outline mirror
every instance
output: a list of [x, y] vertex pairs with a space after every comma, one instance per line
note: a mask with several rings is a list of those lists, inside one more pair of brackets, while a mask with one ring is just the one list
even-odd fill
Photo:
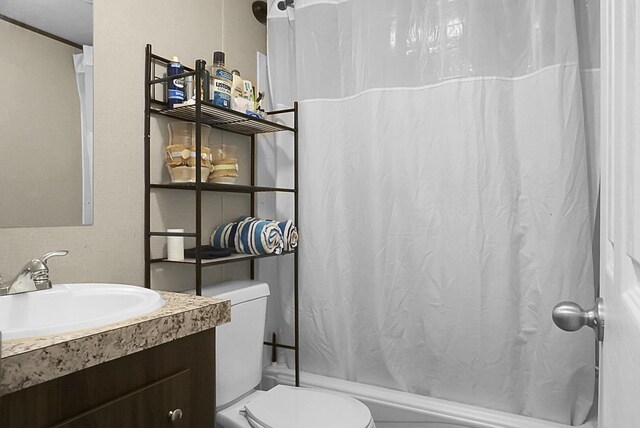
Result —
[[93, 223], [93, 49], [92, 3], [87, 0], [0, 0], [0, 56], [3, 60], [0, 88], [5, 106], [0, 117], [0, 149], [4, 155], [0, 168], [0, 227], [40, 227], [88, 225]]

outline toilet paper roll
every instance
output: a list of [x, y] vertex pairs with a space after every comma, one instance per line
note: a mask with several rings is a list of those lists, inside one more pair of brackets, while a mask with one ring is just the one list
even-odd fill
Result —
[[[180, 236], [167, 236], [167, 259], [174, 261], [180, 261], [184, 260], [184, 237]], [[184, 233], [184, 229], [167, 229], [167, 233]]]

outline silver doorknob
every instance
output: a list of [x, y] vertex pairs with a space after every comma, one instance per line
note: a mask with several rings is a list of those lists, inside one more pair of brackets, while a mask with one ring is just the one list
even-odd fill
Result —
[[170, 411], [168, 415], [172, 423], [172, 424], [182, 419], [183, 414], [181, 410], [179, 408], [172, 411]]
[[552, 312], [552, 317], [555, 324], [564, 331], [576, 331], [584, 326], [588, 326], [592, 328], [596, 334], [597, 341], [602, 341], [604, 334], [603, 303], [602, 298], [597, 298], [595, 306], [590, 310], [585, 310], [580, 306], [573, 302], [564, 301], [556, 305]]

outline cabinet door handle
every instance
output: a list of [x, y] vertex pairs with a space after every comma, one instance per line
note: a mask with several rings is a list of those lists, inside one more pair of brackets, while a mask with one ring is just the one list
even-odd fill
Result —
[[168, 413], [168, 417], [169, 417], [172, 423], [174, 423], [177, 421], [181, 420], [183, 415], [182, 410], [178, 408]]

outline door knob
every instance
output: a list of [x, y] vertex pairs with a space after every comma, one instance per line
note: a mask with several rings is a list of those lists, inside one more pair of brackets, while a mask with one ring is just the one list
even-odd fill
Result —
[[585, 310], [580, 306], [573, 302], [564, 301], [556, 305], [552, 312], [552, 317], [555, 324], [564, 331], [576, 331], [584, 326], [588, 326], [592, 328], [596, 334], [597, 341], [603, 341], [604, 332], [603, 303], [601, 298], [597, 298], [595, 306], [589, 310]]

